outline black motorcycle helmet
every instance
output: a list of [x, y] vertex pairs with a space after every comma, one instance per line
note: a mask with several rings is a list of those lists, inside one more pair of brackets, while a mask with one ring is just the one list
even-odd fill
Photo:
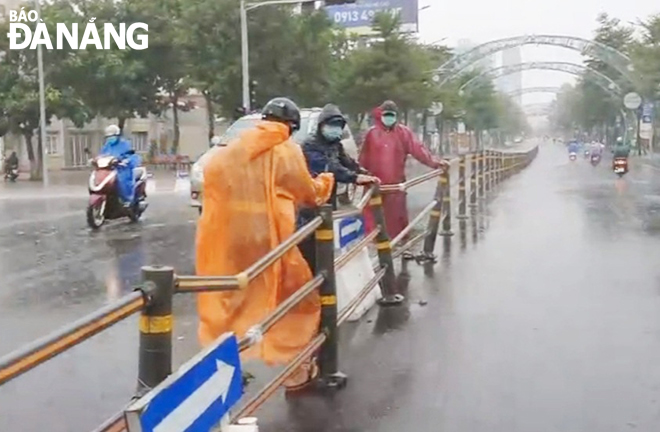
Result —
[[300, 129], [301, 121], [301, 115], [300, 110], [296, 104], [290, 99], [282, 97], [278, 97], [273, 99], [266, 104], [262, 111], [262, 119], [272, 121], [281, 122], [290, 125], [290, 133], [292, 134]]

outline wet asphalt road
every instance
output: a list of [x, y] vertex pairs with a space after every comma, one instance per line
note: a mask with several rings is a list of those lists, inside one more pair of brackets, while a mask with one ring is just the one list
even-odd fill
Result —
[[296, 432], [393, 432], [397, 431], [449, 432], [660, 431], [660, 317], [660, 171], [636, 165], [630, 175], [618, 182], [605, 164], [595, 169], [583, 160], [570, 164], [563, 149], [545, 145], [530, 168], [504, 184], [482, 208], [482, 216], [468, 220], [464, 237], [455, 223], [456, 234], [433, 273], [411, 264], [409, 277], [400, 277], [403, 286], [408, 286], [409, 303], [405, 307], [372, 311], [370, 320], [343, 328], [342, 369], [351, 376], [348, 387], [333, 398], [316, 397], [286, 402], [282, 397], [269, 402], [260, 413], [261, 429]]
[[[0, 356], [5, 354], [76, 319], [129, 292], [140, 280], [140, 266], [158, 263], [172, 265], [182, 274], [193, 273], [193, 252], [196, 211], [188, 207], [187, 193], [159, 192], [149, 198], [150, 205], [141, 223], [133, 226], [125, 221], [111, 222], [96, 233], [86, 228], [84, 212], [87, 200], [83, 190], [56, 186], [50, 198], [38, 192], [33, 200], [28, 190], [35, 189], [24, 184], [6, 186], [0, 205]], [[57, 432], [89, 431], [125, 404], [134, 392], [137, 367], [137, 319], [133, 317], [0, 388], [0, 432], [52, 431]], [[194, 333], [194, 299], [188, 297], [177, 299], [176, 350], [177, 363], [189, 358], [197, 349]], [[7, 189], [12, 186], [23, 188], [18, 195]]]
[[[456, 220], [450, 248], [438, 239], [438, 252], [443, 258], [432, 271], [412, 264], [400, 280], [410, 293], [406, 307], [373, 311], [368, 319], [342, 328], [341, 368], [350, 375], [349, 386], [333, 398], [309, 397], [288, 402], [279, 394], [258, 413], [262, 430], [367, 432], [372, 431], [519, 431], [660, 431], [659, 405], [660, 373], [660, 294], [656, 252], [660, 239], [660, 170], [639, 164], [620, 182], [604, 165], [594, 169], [583, 159], [570, 165], [563, 150], [547, 144], [531, 167], [500, 187], [461, 231]], [[85, 196], [43, 200], [0, 199], [0, 356], [128, 292], [139, 279], [139, 267], [151, 263], [171, 264], [181, 273], [192, 272], [195, 211], [188, 209], [186, 195], [172, 193], [153, 196], [144, 221], [140, 225], [113, 224], [94, 234], [84, 227]], [[137, 320], [130, 319], [0, 388], [0, 432], [88, 431], [119, 409], [134, 391], [137, 366]], [[194, 299], [177, 297], [175, 359], [177, 365], [196, 353]], [[424, 207], [433, 194], [433, 183], [417, 187], [409, 198], [412, 213]], [[260, 375], [252, 390], [267, 380]]]

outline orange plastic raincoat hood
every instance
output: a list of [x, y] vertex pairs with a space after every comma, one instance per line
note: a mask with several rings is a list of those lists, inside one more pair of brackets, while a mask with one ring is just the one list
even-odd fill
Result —
[[[219, 152], [210, 160], [204, 170], [204, 189], [203, 212], [198, 223], [196, 249], [196, 269], [199, 276], [230, 276], [242, 272], [294, 233], [296, 207], [320, 205], [328, 200], [334, 183], [333, 175], [323, 174], [314, 179], [310, 176], [300, 147], [289, 139], [288, 126], [279, 123], [264, 121]], [[311, 273], [298, 249], [295, 248], [244, 288], [237, 291], [198, 294], [199, 336], [202, 345], [208, 345], [224, 332], [233, 331], [240, 337], [251, 327], [261, 321], [280, 303], [311, 279]], [[248, 357], [256, 355], [271, 365], [290, 361], [318, 332], [320, 312], [319, 295], [315, 292], [310, 295], [267, 333], [262, 343], [243, 355]]]

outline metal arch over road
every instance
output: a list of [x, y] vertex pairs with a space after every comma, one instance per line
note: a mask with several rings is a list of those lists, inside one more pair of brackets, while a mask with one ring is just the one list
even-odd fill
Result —
[[634, 84], [641, 81], [640, 77], [635, 73], [631, 59], [623, 53], [611, 47], [596, 41], [570, 36], [544, 35], [526, 35], [496, 40], [482, 44], [463, 54], [454, 57], [439, 67], [436, 71], [445, 76], [437, 83], [441, 86], [484, 58], [495, 53], [514, 47], [526, 45], [546, 45], [562, 47], [577, 51], [584, 55], [595, 57], [613, 67], [625, 77]]
[[507, 95], [512, 97], [519, 96], [524, 94], [537, 93], [552, 93], [556, 94], [561, 91], [561, 87], [528, 87], [526, 88], [522, 88], [513, 90], [506, 93]]
[[489, 76], [492, 80], [515, 73], [530, 70], [551, 70], [563, 72], [578, 76], [585, 74], [590, 78], [593, 78], [595, 83], [607, 91], [615, 95], [623, 96], [622, 90], [618, 84], [610, 78], [600, 72], [585, 66], [573, 63], [565, 62], [528, 62], [505, 66], [483, 71], [463, 84], [459, 89], [462, 90], [477, 82], [482, 76]]

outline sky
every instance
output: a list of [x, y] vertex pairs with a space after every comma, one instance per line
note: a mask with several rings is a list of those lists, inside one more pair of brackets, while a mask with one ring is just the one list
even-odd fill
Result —
[[[532, 34], [545, 34], [571, 36], [591, 39], [596, 25], [596, 16], [602, 11], [625, 22], [636, 22], [653, 14], [660, 14], [660, 0], [554, 0], [550, 1], [528, 0], [470, 0], [464, 1], [418, 0], [420, 8], [431, 6], [419, 12], [419, 35], [421, 40], [428, 43], [446, 38], [442, 43], [453, 47], [460, 39], [469, 39], [474, 45], [504, 38]], [[522, 50], [522, 61], [561, 61], [582, 63], [580, 53], [565, 48], [542, 46], [524, 46]], [[553, 71], [529, 71], [523, 73], [523, 87], [554, 87], [574, 80], [571, 75]], [[529, 95], [524, 96], [523, 104], [553, 100], [553, 95]]]

